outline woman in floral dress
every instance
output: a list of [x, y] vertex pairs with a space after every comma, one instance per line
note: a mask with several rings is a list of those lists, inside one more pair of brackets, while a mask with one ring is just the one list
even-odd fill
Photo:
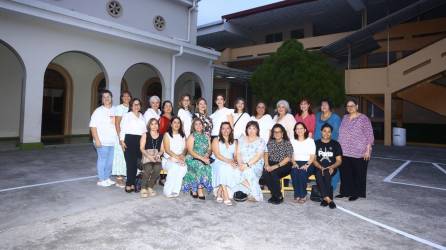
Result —
[[196, 113], [194, 114], [194, 118], [198, 118], [201, 120], [202, 120], [204, 128], [204, 133], [209, 137], [211, 137], [211, 132], [213, 127], [212, 120], [209, 116], [207, 110], [207, 100], [201, 97], [197, 99], [196, 104]]
[[186, 145], [188, 154], [185, 160], [188, 170], [183, 180], [183, 192], [189, 192], [193, 198], [205, 199], [203, 189], [207, 189], [208, 193], [212, 192], [212, 169], [210, 165], [210, 139], [204, 132], [204, 126], [202, 120], [195, 118], [193, 124], [191, 133], [187, 140]]

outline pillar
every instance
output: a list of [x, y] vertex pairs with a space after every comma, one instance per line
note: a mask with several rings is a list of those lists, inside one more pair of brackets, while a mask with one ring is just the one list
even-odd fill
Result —
[[392, 142], [392, 93], [387, 92], [389, 93], [385, 93], [384, 98], [384, 145], [387, 146], [391, 146]]

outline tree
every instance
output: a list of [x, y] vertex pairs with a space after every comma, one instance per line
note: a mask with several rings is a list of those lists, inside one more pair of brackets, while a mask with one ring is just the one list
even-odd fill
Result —
[[342, 74], [334, 66], [330, 65], [326, 58], [318, 52], [306, 51], [301, 43], [294, 39], [284, 42], [282, 45], [275, 53], [265, 60], [263, 64], [259, 66], [253, 74], [250, 84], [258, 99], [265, 101], [269, 107], [273, 105], [279, 100], [282, 99], [288, 100], [293, 107], [304, 97], [309, 98], [313, 103], [317, 103], [323, 98], [330, 98], [336, 107], [344, 101], [345, 95], [344, 83]]

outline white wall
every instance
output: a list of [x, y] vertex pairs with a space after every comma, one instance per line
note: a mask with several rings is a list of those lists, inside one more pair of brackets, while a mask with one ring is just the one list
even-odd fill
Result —
[[[134, 27], [146, 31], [169, 37], [175, 37], [183, 39], [186, 39], [187, 33], [187, 23], [188, 7], [176, 1], [168, 0], [118, 0], [123, 8], [122, 16], [114, 17], [110, 16], [106, 10], [107, 0], [38, 0], [40, 1], [48, 3], [71, 10], [110, 21], [116, 22], [120, 24]], [[163, 16], [166, 21], [166, 28], [162, 31], [156, 30], [153, 25], [153, 18], [158, 15]]]
[[93, 81], [98, 74], [102, 72], [102, 70], [96, 61], [90, 57], [84, 54], [76, 52], [68, 52], [56, 57], [52, 62], [58, 64], [66, 69], [72, 78], [73, 84], [73, 107], [71, 117], [72, 115], [72, 134], [89, 134], [88, 125], [90, 117], [91, 99], [91, 89]]
[[[142, 93], [142, 89], [146, 81], [154, 77], [159, 77], [157, 73], [152, 67], [145, 64], [138, 64], [134, 65], [125, 72], [124, 78], [126, 81], [128, 85], [128, 89], [131, 93], [133, 97], [139, 98], [144, 102], [143, 98]], [[163, 93], [164, 91], [164, 86], [163, 88]]]
[[0, 115], [1, 119], [0, 126], [0, 137], [19, 137], [20, 117], [20, 109], [22, 85], [25, 75], [23, 67], [16, 55], [11, 50], [1, 43], [0, 44]]

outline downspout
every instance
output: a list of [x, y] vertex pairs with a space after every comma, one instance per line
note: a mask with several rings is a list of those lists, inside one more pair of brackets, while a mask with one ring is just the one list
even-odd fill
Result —
[[182, 56], [184, 50], [183, 49], [183, 45], [181, 45], [180, 48], [179, 52], [176, 54], [172, 55], [172, 59], [171, 74], [171, 82], [170, 86], [171, 88], [171, 98], [170, 98], [173, 104], [174, 104], [174, 95], [175, 83], [175, 79], [176, 57]]

